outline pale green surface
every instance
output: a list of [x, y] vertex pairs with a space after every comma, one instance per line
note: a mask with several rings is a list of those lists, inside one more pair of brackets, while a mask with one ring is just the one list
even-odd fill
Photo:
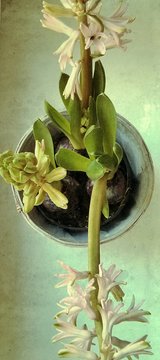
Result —
[[[120, 238], [102, 247], [102, 260], [106, 266], [116, 262], [118, 267], [126, 269], [128, 275], [127, 302], [131, 298], [132, 292], [136, 294], [137, 302], [145, 297], [145, 308], [151, 310], [150, 325], [134, 324], [132, 332], [130, 323], [124, 330], [123, 338], [132, 335], [136, 338], [142, 334], [148, 333], [153, 347], [154, 354], [152, 359], [159, 360], [159, 332], [160, 328], [159, 309], [160, 282], [159, 277], [160, 270], [159, 259], [159, 234], [160, 230], [159, 219], [159, 182], [160, 178], [159, 167], [159, 157], [160, 153], [159, 140], [160, 136], [159, 123], [159, 76], [160, 72], [159, 47], [159, 22], [160, 4], [159, 0], [132, 0], [129, 13], [136, 16], [136, 23], [132, 25], [133, 32], [130, 36], [134, 40], [129, 44], [127, 52], [116, 50], [109, 52], [104, 61], [105, 68], [108, 69], [108, 93], [114, 102], [117, 111], [133, 123], [137, 128], [144, 138], [152, 155], [155, 169], [155, 191], [150, 205], [146, 212], [139, 221], [130, 231]], [[65, 247], [53, 242], [33, 231], [16, 211], [11, 191], [0, 179], [1, 195], [0, 271], [1, 275], [0, 288], [0, 359], [7, 360], [43, 360], [58, 359], [56, 352], [58, 346], [51, 344], [51, 338], [54, 332], [52, 328], [52, 318], [56, 310], [56, 303], [62, 293], [54, 289], [54, 273], [58, 272], [57, 259], [61, 259], [80, 269], [87, 268], [87, 257], [86, 248], [75, 248]], [[42, 29], [39, 22], [41, 5], [41, 0], [28, 1], [22, 0], [7, 1], [2, 16], [2, 22], [0, 28], [0, 120], [1, 127], [0, 136], [0, 152], [10, 147], [14, 149], [23, 133], [31, 126], [34, 119], [44, 114], [43, 101], [46, 97], [50, 101], [54, 100], [57, 106], [61, 108], [60, 99], [56, 93], [59, 74], [57, 58], [52, 56], [52, 52], [60, 42], [52, 32]], [[139, 329], [135, 336], [135, 328]]]

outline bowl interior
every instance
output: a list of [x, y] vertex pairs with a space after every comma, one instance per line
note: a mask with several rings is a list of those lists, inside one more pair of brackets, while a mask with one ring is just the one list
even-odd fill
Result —
[[[131, 228], [147, 208], [149, 204], [152, 195], [154, 183], [154, 176], [152, 160], [148, 150], [140, 134], [128, 121], [121, 116], [117, 115], [118, 120], [117, 135], [117, 142], [121, 144], [128, 159], [134, 180], [134, 188], [131, 196], [127, 204], [117, 217], [102, 227], [100, 236], [101, 238], [101, 243], [107, 242], [116, 238]], [[21, 213], [29, 224], [36, 230], [48, 237], [59, 242], [69, 245], [75, 245], [82, 246], [87, 245], [87, 232], [66, 230], [52, 224], [46, 219], [43, 216], [35, 206], [34, 209], [28, 214]], [[34, 151], [34, 142], [32, 130], [29, 130], [20, 141], [16, 150], [17, 152], [30, 151]], [[12, 188], [17, 206], [22, 208], [22, 202], [21, 195], [19, 192]], [[44, 120], [51, 132], [57, 136], [58, 132], [53, 127], [47, 117]]]

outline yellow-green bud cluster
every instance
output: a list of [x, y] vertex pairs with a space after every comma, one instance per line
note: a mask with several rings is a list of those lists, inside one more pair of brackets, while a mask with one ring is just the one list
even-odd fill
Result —
[[24, 206], [23, 210], [27, 213], [31, 211], [33, 207], [41, 204], [44, 200], [47, 193], [50, 198], [55, 205], [62, 208], [66, 209], [68, 201], [66, 197], [60, 190], [60, 182], [66, 175], [66, 171], [64, 168], [60, 167], [53, 169], [50, 162], [49, 156], [45, 154], [45, 147], [43, 139], [41, 143], [36, 140], [35, 154], [28, 152], [18, 153], [14, 153], [11, 151], [7, 151], [1, 154], [0, 155], [0, 174], [4, 179], [7, 183], [11, 184], [18, 190], [23, 192], [23, 202]]

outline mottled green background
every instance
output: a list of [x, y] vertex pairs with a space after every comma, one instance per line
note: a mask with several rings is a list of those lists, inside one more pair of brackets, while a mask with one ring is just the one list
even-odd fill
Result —
[[[116, 240], [102, 247], [102, 261], [107, 266], [116, 262], [118, 267], [126, 269], [128, 285], [126, 289], [126, 300], [128, 304], [133, 292], [137, 300], [146, 299], [144, 307], [152, 312], [149, 325], [137, 324], [122, 326], [121, 336], [135, 339], [148, 332], [153, 348], [154, 354], [152, 359], [159, 360], [160, 307], [159, 303], [160, 289], [160, 252], [159, 247], [160, 220], [160, 185], [160, 148], [159, 144], [160, 132], [159, 86], [160, 82], [160, 56], [159, 49], [160, 27], [159, 23], [160, 11], [160, 0], [131, 0], [129, 14], [136, 16], [136, 20], [132, 27], [131, 42], [126, 53], [121, 50], [110, 51], [103, 61], [107, 74], [107, 92], [115, 104], [116, 110], [134, 124], [142, 135], [152, 155], [155, 169], [155, 190], [150, 206], [135, 226], [127, 233]], [[0, 180], [0, 328], [0, 360], [49, 360], [58, 358], [56, 354], [58, 345], [52, 345], [50, 340], [54, 332], [52, 325], [52, 319], [56, 309], [56, 303], [63, 293], [54, 289], [54, 273], [58, 271], [56, 260], [61, 259], [80, 269], [87, 268], [87, 255], [86, 248], [73, 248], [60, 245], [34, 232], [16, 211], [11, 191], [8, 186]], [[7, 0], [2, 3], [2, 18], [0, 28], [0, 151], [9, 148], [15, 148], [19, 139], [37, 117], [44, 114], [43, 102], [45, 98], [55, 103], [60, 110], [62, 105], [57, 90], [57, 85], [60, 74], [57, 59], [52, 54], [62, 39], [50, 31], [42, 29], [39, 20], [41, 16], [41, 0], [30, 1]], [[104, 5], [107, 14], [107, 0]], [[141, 356], [142, 360], [147, 357]]]

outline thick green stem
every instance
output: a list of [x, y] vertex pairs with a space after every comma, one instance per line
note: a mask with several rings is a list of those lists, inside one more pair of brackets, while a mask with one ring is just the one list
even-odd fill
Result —
[[[81, 32], [80, 36], [80, 40], [81, 58], [81, 81], [82, 101], [82, 107], [83, 109], [87, 109], [89, 105], [89, 97], [91, 96], [92, 92], [92, 60], [90, 52], [90, 49], [85, 49], [85, 41], [84, 37]], [[82, 23], [87, 26], [87, 16], [85, 15], [79, 17], [79, 23]]]
[[[91, 279], [96, 275], [99, 271], [100, 257], [100, 231], [101, 213], [104, 202], [105, 195], [106, 191], [106, 187], [107, 175], [105, 175], [100, 179], [98, 179], [95, 183], [93, 187], [90, 204], [89, 214], [88, 227], [88, 265]], [[97, 308], [98, 302], [97, 298], [98, 292], [98, 284], [95, 278], [95, 285], [96, 290], [92, 292], [91, 300], [93, 308], [96, 314], [97, 320], [95, 321], [95, 325], [100, 348], [101, 350], [102, 338], [102, 324], [101, 320], [100, 315]]]
[[91, 197], [89, 213], [88, 228], [88, 253], [89, 269], [89, 273], [90, 271], [92, 278], [96, 274], [97, 274], [99, 270], [100, 258], [100, 231], [101, 213], [104, 202], [104, 201], [106, 190], [107, 175], [106, 173], [103, 177], [95, 181], [93, 188]]

